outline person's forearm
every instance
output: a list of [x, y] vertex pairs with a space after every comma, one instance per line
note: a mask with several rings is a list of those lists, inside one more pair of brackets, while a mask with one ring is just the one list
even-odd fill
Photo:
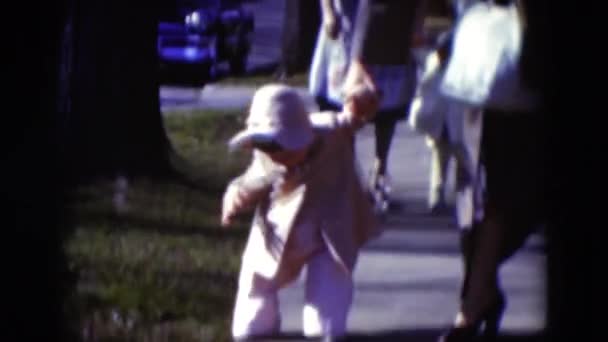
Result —
[[336, 11], [333, 5], [333, 0], [320, 0], [320, 3], [323, 17], [332, 17], [336, 15]]
[[275, 179], [270, 175], [254, 177], [251, 177], [245, 174], [236, 179], [230, 183], [230, 186], [236, 186], [240, 188], [244, 193], [244, 200], [246, 204], [246, 207], [250, 207], [254, 205], [258, 202], [263, 198], [268, 196], [272, 190]]

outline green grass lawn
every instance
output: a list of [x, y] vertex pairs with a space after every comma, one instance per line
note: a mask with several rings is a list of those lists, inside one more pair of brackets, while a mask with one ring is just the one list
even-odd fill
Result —
[[66, 245], [72, 269], [79, 272], [78, 291], [73, 307], [81, 321], [81, 330], [95, 335], [98, 340], [113, 341], [229, 341], [229, 326], [241, 254], [248, 228], [248, 217], [244, 217], [234, 228], [226, 229], [219, 227], [220, 199], [226, 182], [241, 171], [250, 157], [244, 153], [228, 154], [224, 143], [241, 126], [241, 119], [234, 113], [198, 111], [187, 115], [167, 115], [165, 119], [166, 128], [173, 145], [183, 160], [176, 162], [176, 166], [190, 176], [199, 187], [188, 186], [181, 182], [138, 179], [130, 181], [126, 195], [126, 209], [119, 211], [113, 201], [116, 192], [114, 181], [103, 181], [79, 188], [71, 194], [70, 206], [77, 229]]

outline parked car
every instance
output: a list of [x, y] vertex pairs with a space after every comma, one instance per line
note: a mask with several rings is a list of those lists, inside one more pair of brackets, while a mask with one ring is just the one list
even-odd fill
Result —
[[240, 74], [246, 71], [248, 57], [251, 47], [251, 34], [254, 28], [254, 18], [252, 13], [244, 8], [239, 0], [197, 0], [189, 1], [173, 0], [176, 7], [164, 13], [158, 25], [158, 55], [162, 70], [184, 67], [195, 67], [199, 76], [208, 79], [214, 79], [218, 63], [227, 62], [231, 73]]

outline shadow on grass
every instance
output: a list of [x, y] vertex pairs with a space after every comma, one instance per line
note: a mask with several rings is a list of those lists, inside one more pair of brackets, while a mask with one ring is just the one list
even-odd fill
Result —
[[[122, 230], [134, 230], [164, 234], [169, 235], [197, 235], [215, 239], [245, 239], [249, 231], [239, 227], [221, 228], [219, 224], [219, 213], [218, 216], [218, 224], [185, 224], [177, 223], [170, 219], [159, 219], [142, 217], [137, 215], [125, 214], [118, 215], [113, 213], [102, 211], [98, 212], [94, 211], [88, 211], [79, 214], [77, 219], [81, 222], [86, 222], [88, 226], [95, 228], [109, 222], [113, 224], [111, 230], [119, 231]], [[248, 224], [248, 218], [244, 218], [238, 223]]]
[[[115, 276], [122, 274], [120, 281], [137, 283], [137, 280], [148, 282], [155, 281], [161, 287], [176, 289], [183, 294], [196, 293], [202, 291], [205, 287], [209, 293], [209, 289], [213, 289], [222, 293], [232, 300], [233, 291], [236, 291], [237, 283], [236, 273], [220, 270], [207, 270], [202, 268], [198, 268], [179, 270], [175, 267], [166, 266], [153, 269], [156, 265], [149, 267], [142, 267], [131, 265], [127, 265], [120, 262], [106, 259], [102, 261], [95, 261], [96, 270], [103, 272], [110, 271], [121, 271], [115, 272]], [[99, 275], [89, 269], [85, 269], [86, 264], [80, 272], [81, 278], [89, 282], [98, 280]], [[110, 280], [113, 278], [108, 278], [105, 280]]]

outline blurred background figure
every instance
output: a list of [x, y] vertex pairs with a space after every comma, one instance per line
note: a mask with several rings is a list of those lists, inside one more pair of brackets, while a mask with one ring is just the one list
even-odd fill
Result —
[[[529, 236], [547, 220], [547, 207], [546, 160], [547, 148], [547, 119], [546, 82], [548, 75], [546, 66], [547, 46], [550, 30], [542, 19], [547, 3], [536, 1], [487, 1], [489, 6], [498, 6], [497, 11], [516, 10], [518, 20], [523, 28], [521, 51], [518, 62], [519, 69], [510, 75], [521, 78], [525, 93], [540, 101], [533, 101], [526, 107], [513, 107], [485, 104], [483, 110], [483, 120], [480, 147], [480, 162], [485, 171], [483, 217], [474, 221], [471, 229], [462, 230], [461, 245], [464, 268], [460, 308], [453, 325], [439, 340], [443, 342], [450, 341], [469, 341], [481, 333], [491, 340], [497, 336], [507, 301], [501, 284], [500, 273], [501, 266], [523, 247]], [[474, 37], [466, 36], [467, 42], [472, 44], [477, 43], [476, 35], [484, 36], [487, 32], [470, 31]], [[451, 55], [459, 53], [457, 37]], [[502, 32], [495, 31], [496, 41], [503, 38]], [[520, 99], [510, 98], [511, 103]], [[481, 45], [480, 50], [489, 47]]]
[[[410, 50], [410, 56], [399, 64], [391, 65], [371, 64], [367, 66], [382, 97], [379, 110], [373, 121], [375, 136], [375, 156], [369, 177], [369, 184], [378, 213], [385, 213], [389, 208], [391, 188], [388, 173], [388, 159], [396, 125], [400, 121], [406, 119], [409, 107], [415, 91], [417, 66], [413, 54]], [[322, 23], [318, 36], [310, 71], [309, 90], [314, 96], [321, 110], [335, 110], [341, 107], [340, 88], [347, 71], [353, 40], [354, 27], [359, 4], [359, 0], [320, 0]], [[410, 47], [423, 42], [423, 25], [427, 7], [427, 0], [411, 1], [406, 8], [412, 15], [404, 17], [402, 27], [409, 32], [403, 36], [402, 46]]]
[[[481, 110], [453, 102], [441, 109], [444, 113], [435, 113], [431, 128], [422, 129], [427, 137], [427, 144], [431, 150], [431, 161], [428, 200], [429, 211], [433, 214], [439, 214], [447, 211], [446, 190], [450, 160], [455, 160], [456, 180], [455, 188], [459, 202], [457, 206], [468, 205], [469, 209], [472, 204], [472, 198], [461, 198], [465, 196], [471, 197], [470, 187], [477, 171], [483, 172], [483, 167], [478, 166], [479, 148], [479, 136], [481, 128]], [[436, 52], [426, 56], [423, 71], [428, 77], [438, 78], [434, 74], [444, 69], [452, 47], [451, 44], [454, 27], [466, 9], [480, 0], [447, 0], [452, 9], [451, 16], [453, 20], [452, 27], [438, 37], [436, 45]], [[433, 80], [426, 87], [436, 88], [437, 80]], [[465, 208], [458, 208], [457, 215], [462, 216], [466, 214], [460, 212]]]
[[[480, 110], [449, 100], [439, 93], [438, 88], [439, 83], [443, 76], [451, 48], [451, 32], [447, 31], [438, 37], [435, 49], [426, 55], [422, 68], [416, 96], [410, 110], [409, 125], [416, 131], [425, 135], [427, 144], [431, 150], [431, 162], [429, 182], [428, 205], [430, 212], [434, 214], [445, 213], [448, 208], [446, 197], [446, 186], [450, 160], [454, 160], [455, 164], [456, 176], [457, 210], [457, 218], [467, 215], [460, 212], [465, 208], [472, 209], [475, 198], [471, 197], [478, 167], [478, 150], [482, 118]], [[459, 220], [459, 226], [470, 226], [470, 221], [464, 220]]]

